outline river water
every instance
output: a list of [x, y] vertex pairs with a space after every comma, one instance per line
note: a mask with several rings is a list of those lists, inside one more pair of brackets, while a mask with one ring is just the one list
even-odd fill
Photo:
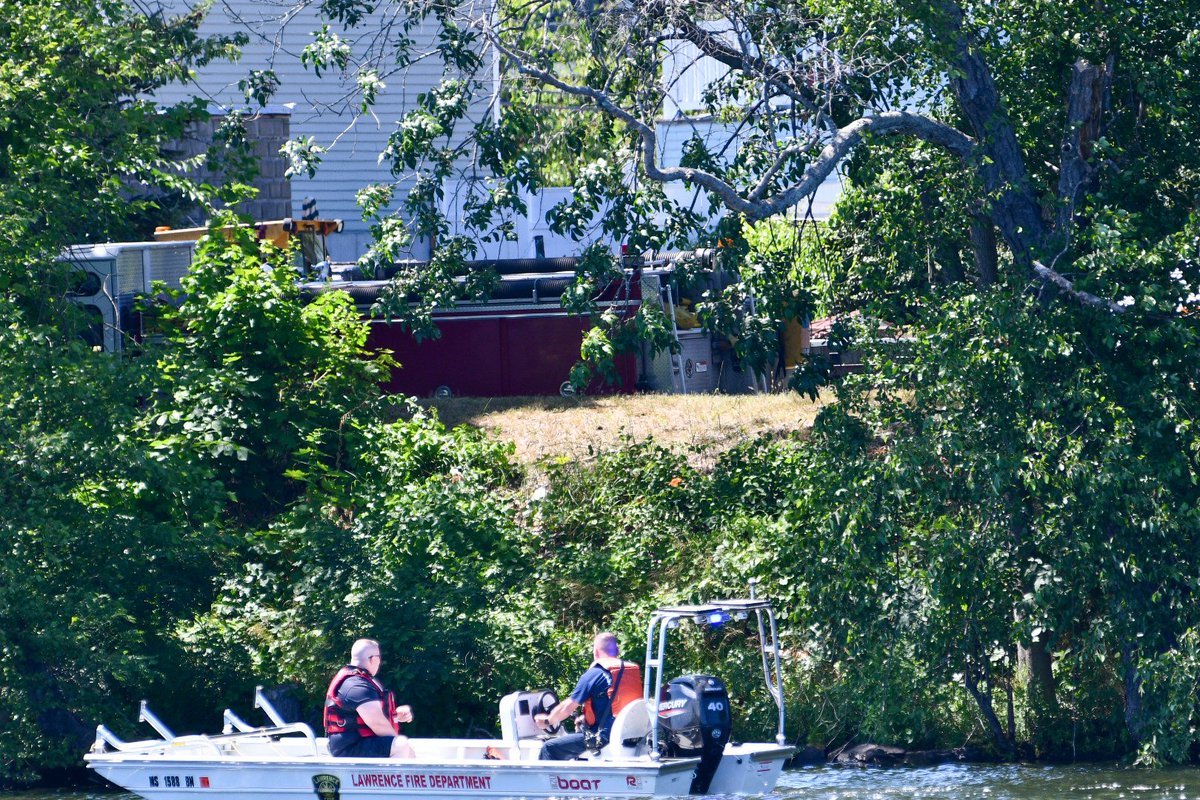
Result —
[[[946, 765], [919, 769], [894, 769], [820, 767], [784, 772], [774, 794], [765, 796], [763, 800], [1045, 800], [1200, 800], [1200, 769], [1140, 770], [1091, 765], [1081, 766], [995, 765]], [[0, 793], [0, 800], [134, 800], [136, 796], [131, 794], [91, 791], [44, 791], [40, 792]]]

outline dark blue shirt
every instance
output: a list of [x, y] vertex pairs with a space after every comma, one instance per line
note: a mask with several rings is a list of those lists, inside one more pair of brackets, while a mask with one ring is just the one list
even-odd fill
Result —
[[608, 693], [613, 681], [612, 673], [598, 664], [593, 664], [581, 677], [570, 696], [571, 700], [581, 705], [587, 700], [591, 699], [593, 712], [597, 721], [596, 727], [604, 739], [608, 739], [614, 719], [612, 712], [611, 700]]

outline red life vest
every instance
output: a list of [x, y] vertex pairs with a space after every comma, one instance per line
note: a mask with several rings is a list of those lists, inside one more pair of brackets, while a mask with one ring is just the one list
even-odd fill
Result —
[[327, 736], [346, 732], [354, 726], [359, 737], [365, 738], [377, 735], [362, 719], [356, 712], [345, 709], [336, 695], [343, 682], [351, 677], [360, 677], [366, 680], [378, 694], [385, 716], [394, 729], [399, 733], [399, 727], [394, 718], [396, 707], [394, 694], [388, 691], [365, 669], [349, 665], [341, 668], [334, 676], [327, 690], [324, 711], [324, 728]]
[[[639, 665], [617, 659], [607, 664], [595, 663], [613, 676], [607, 692], [611, 702], [611, 712], [614, 718], [629, 703], [642, 697], [642, 678]], [[592, 728], [598, 723], [591, 698], [583, 702], [585, 722]]]

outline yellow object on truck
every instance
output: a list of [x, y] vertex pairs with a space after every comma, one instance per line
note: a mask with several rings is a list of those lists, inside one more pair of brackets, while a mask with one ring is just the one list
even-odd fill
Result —
[[[340, 232], [345, 228], [342, 220], [299, 220], [288, 218], [280, 220], [259, 222], [242, 226], [254, 230], [258, 239], [266, 241], [282, 249], [288, 246], [293, 236], [299, 238], [304, 267], [308, 269], [318, 263], [329, 259], [326, 238], [329, 234]], [[208, 227], [196, 227], [175, 229], [163, 226], [155, 229], [154, 236], [156, 242], [194, 242], [210, 232]]]

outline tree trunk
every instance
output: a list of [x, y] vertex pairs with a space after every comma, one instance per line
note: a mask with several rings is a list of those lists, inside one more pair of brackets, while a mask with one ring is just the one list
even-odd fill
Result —
[[1018, 645], [1018, 661], [1019, 667], [1026, 679], [1031, 699], [1043, 710], [1057, 710], [1056, 683], [1053, 673], [1053, 659], [1047, 643], [1048, 637], [1043, 633], [1030, 641]]
[[964, 686], [975, 701], [996, 746], [1000, 751], [1010, 756], [1015, 753], [1014, 740], [1005, 731], [998, 717], [992, 701], [992, 692], [993, 684], [990, 677], [989, 662], [986, 655], [982, 654], [980, 646], [968, 624], [967, 628], [964, 632], [963, 670], [962, 674]]
[[1137, 668], [1136, 651], [1132, 644], [1126, 642], [1121, 644], [1121, 653], [1123, 665], [1124, 717], [1127, 730], [1136, 742], [1140, 744], [1145, 724], [1144, 711], [1141, 700], [1142, 678]]
[[1058, 185], [1059, 206], [1056, 228], [1057, 237], [1066, 246], [1073, 224], [1076, 205], [1082, 196], [1093, 188], [1096, 171], [1091, 163], [1092, 148], [1101, 135], [1102, 115], [1108, 94], [1109, 77], [1104, 66], [1093, 65], [1083, 60], [1074, 63], [1067, 99], [1067, 128], [1061, 147], [1062, 154]]
[[1016, 751], [1012, 741], [1007, 735], [997, 716], [989, 693], [981, 688], [977, 679], [971, 673], [969, 668], [964, 673], [963, 678], [965, 687], [977, 704], [995, 744], [1000, 751], [1010, 756]]
[[[1011, 673], [1006, 682], [1006, 709], [1007, 735], [1009, 740], [1015, 742], [1016, 740], [1016, 725], [1014, 681]], [[1010, 661], [1015, 661], [1013, 649], [1010, 647], [1008, 651], [1008, 657]]]
[[939, 32], [954, 48], [953, 65], [955, 69], [950, 85], [979, 144], [980, 152], [976, 168], [989, 201], [988, 212], [1012, 252], [1018, 268], [1029, 273], [1044, 243], [1046, 232], [1039, 205], [1029, 182], [1023, 154], [1010, 121], [1003, 107], [988, 65], [974, 45], [973, 36], [964, 27], [963, 11], [951, 0], [943, 0], [941, 5], [947, 29]]
[[998, 258], [994, 224], [988, 216], [980, 213], [972, 214], [970, 226], [970, 236], [973, 248], [976, 267], [979, 277], [979, 286], [988, 287], [995, 283], [997, 278]]

